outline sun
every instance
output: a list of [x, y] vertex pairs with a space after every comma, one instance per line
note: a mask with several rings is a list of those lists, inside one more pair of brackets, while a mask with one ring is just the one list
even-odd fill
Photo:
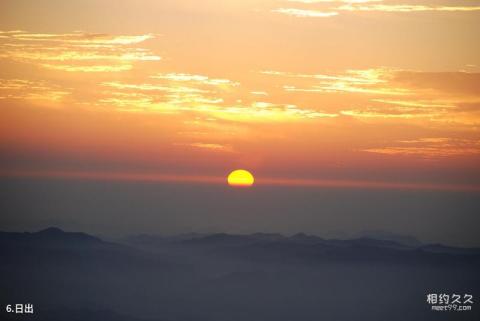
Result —
[[241, 169], [239, 169], [231, 172], [228, 176], [227, 180], [229, 185], [235, 187], [248, 187], [252, 186], [254, 182], [254, 178], [252, 174], [249, 171]]

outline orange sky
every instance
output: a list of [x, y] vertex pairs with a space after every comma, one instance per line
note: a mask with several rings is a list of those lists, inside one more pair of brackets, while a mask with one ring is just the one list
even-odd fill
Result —
[[257, 183], [272, 181], [285, 183], [333, 180], [426, 186], [480, 186], [480, 45], [477, 38], [480, 31], [480, 1], [429, 1], [334, 0], [198, 1], [47, 1], [40, 3], [6, 0], [0, 4], [0, 158], [2, 175], [52, 173], [103, 173], [104, 177], [140, 174], [158, 177], [223, 177], [234, 168], [247, 168], [255, 174]]

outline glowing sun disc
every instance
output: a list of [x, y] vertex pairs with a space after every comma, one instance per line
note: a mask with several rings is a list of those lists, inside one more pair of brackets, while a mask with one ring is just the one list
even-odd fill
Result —
[[241, 169], [240, 169], [232, 171], [229, 175], [227, 179], [228, 183], [230, 186], [239, 187], [248, 187], [252, 186], [254, 182], [254, 178], [252, 174], [249, 171]]

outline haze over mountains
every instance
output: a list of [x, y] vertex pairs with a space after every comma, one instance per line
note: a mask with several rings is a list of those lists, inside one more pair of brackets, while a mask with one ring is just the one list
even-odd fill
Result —
[[[0, 232], [0, 273], [6, 277], [2, 278], [1, 304], [34, 303], [36, 320], [95, 320], [112, 321], [169, 320], [173, 321], [274, 320], [361, 320], [410, 320], [474, 320], [479, 317], [474, 304], [472, 312], [433, 312], [425, 301], [427, 293], [471, 293], [476, 298], [480, 293], [480, 248], [463, 249], [438, 245], [412, 245], [366, 237], [348, 240], [325, 239], [300, 233], [289, 237], [280, 234], [260, 233], [246, 235], [218, 234], [192, 234], [169, 237], [150, 235], [131, 236], [115, 242], [108, 242], [88, 234], [65, 232], [57, 228], [50, 228], [34, 233], [14, 233]], [[18, 320], [17, 316], [2, 311], [2, 319]]]

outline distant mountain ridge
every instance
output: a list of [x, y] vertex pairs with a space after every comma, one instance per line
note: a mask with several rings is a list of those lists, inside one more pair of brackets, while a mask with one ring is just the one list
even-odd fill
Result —
[[480, 254], [480, 248], [465, 248], [449, 246], [438, 244], [424, 244], [412, 237], [385, 233], [378, 233], [379, 236], [384, 235], [386, 238], [380, 237], [365, 236], [349, 239], [327, 239], [317, 236], [300, 233], [290, 236], [286, 236], [276, 233], [228, 234], [230, 233], [224, 233], [202, 234], [192, 233], [188, 234], [175, 236], [165, 236], [143, 234], [122, 239], [122, 243], [142, 246], [159, 247], [166, 245], [188, 246], [199, 247], [236, 247], [241, 246], [282, 244], [320, 246], [336, 248], [340, 248], [356, 247], [399, 250], [414, 250], [435, 253], [471, 255]]
[[[146, 320], [197, 321], [248, 320], [254, 321], [329, 320], [347, 321], [356, 320], [359, 314], [372, 321], [402, 321], [409, 318], [392, 313], [391, 307], [407, 306], [408, 314], [414, 313], [416, 320], [438, 321], [438, 314], [431, 314], [425, 305], [424, 295], [440, 284], [447, 289], [454, 288], [463, 293], [472, 293], [477, 297], [479, 280], [480, 250], [456, 248], [437, 244], [416, 246], [409, 246], [392, 241], [363, 237], [348, 240], [328, 239], [302, 233], [289, 236], [272, 233], [257, 233], [244, 235], [223, 233], [207, 234], [191, 234], [175, 236], [143, 235], [130, 237], [118, 242], [107, 242], [89, 234], [63, 231], [57, 228], [49, 228], [38, 232], [30, 233], [0, 232], [0, 269], [4, 275], [0, 297], [1, 302], [23, 302], [25, 294], [36, 305], [35, 318], [44, 321], [142, 321]], [[0, 311], [0, 320], [11, 320], [12, 316]], [[356, 307], [346, 311], [344, 299]], [[367, 308], [373, 301], [379, 307], [374, 310]], [[415, 292], [415, 300], [410, 299]]]
[[51, 227], [35, 232], [0, 232], [0, 241], [21, 242], [35, 242], [40, 245], [54, 244], [59, 245], [77, 245], [81, 246], [88, 245], [96, 245], [106, 243], [99, 238], [82, 232], [66, 232], [56, 227]]
[[[401, 250], [414, 249], [435, 253], [462, 254], [480, 254], [480, 248], [466, 248], [449, 246], [441, 244], [423, 244], [418, 241], [411, 240], [415, 245], [408, 245], [402, 242], [381, 238], [369, 237], [365, 236], [351, 239], [326, 239], [318, 236], [299, 233], [288, 237], [278, 233], [264, 233], [258, 232], [253, 234], [205, 233], [193, 233], [167, 236], [144, 234], [134, 235], [118, 240], [124, 244], [162, 246], [166, 244], [196, 246], [239, 246], [255, 244], [282, 243], [287, 244], [319, 245], [339, 247], [362, 247], [385, 248]], [[117, 244], [104, 241], [98, 237], [82, 232], [68, 232], [56, 227], [50, 227], [36, 232], [0, 232], [0, 242], [20, 241], [25, 242], [37, 242], [37, 244], [94, 245], [107, 244]], [[400, 238], [403, 236], [395, 235]]]
[[360, 233], [358, 235], [359, 238], [364, 237], [369, 238], [386, 240], [393, 241], [397, 243], [414, 247], [418, 247], [423, 244], [416, 238], [412, 236], [408, 235], [404, 235], [390, 232], [379, 230], [368, 230]]

